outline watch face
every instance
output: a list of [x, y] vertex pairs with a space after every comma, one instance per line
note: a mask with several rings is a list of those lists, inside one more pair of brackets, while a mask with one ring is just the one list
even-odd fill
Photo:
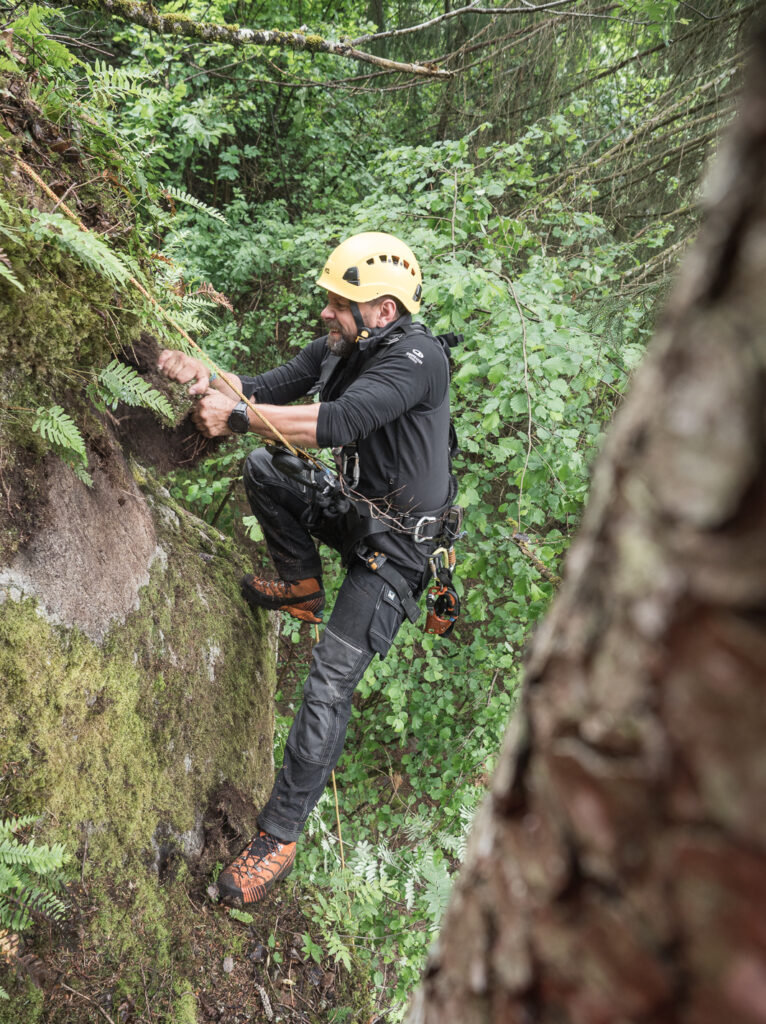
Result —
[[228, 426], [234, 433], [244, 434], [249, 431], [249, 420], [246, 403], [240, 401], [232, 410], [228, 419]]

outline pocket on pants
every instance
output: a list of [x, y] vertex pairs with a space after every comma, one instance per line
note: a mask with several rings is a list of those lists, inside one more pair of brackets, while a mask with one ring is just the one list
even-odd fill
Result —
[[386, 656], [404, 618], [404, 611], [400, 601], [394, 590], [384, 581], [380, 591], [373, 616], [369, 628], [368, 637], [370, 648], [382, 658]]

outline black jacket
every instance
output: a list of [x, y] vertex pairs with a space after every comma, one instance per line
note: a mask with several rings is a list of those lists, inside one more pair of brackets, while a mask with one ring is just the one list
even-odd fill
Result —
[[450, 469], [449, 363], [443, 347], [424, 326], [405, 316], [362, 342], [347, 360], [331, 355], [324, 336], [308, 344], [292, 361], [256, 377], [242, 377], [243, 393], [259, 402], [282, 405], [311, 393], [318, 393], [321, 403], [317, 426], [317, 439], [320, 447], [357, 446], [360, 474], [357, 490], [369, 498], [404, 513], [418, 513], [440, 509], [452, 499], [454, 490]]

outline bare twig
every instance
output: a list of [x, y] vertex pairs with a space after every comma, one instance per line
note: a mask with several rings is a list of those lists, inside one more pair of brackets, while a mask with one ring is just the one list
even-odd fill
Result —
[[[403, 36], [432, 28], [436, 25], [457, 17], [469, 14], [487, 15], [491, 16], [500, 15], [522, 14], [531, 15], [542, 13], [558, 14], [563, 13], [570, 15], [575, 14], [585, 17], [599, 17], [595, 12], [573, 12], [565, 9], [579, 0], [552, 0], [552, 2], [537, 4], [529, 3], [519, 7], [484, 7], [473, 3], [454, 9], [415, 25], [389, 31], [364, 35], [356, 38], [352, 41], [354, 45]], [[610, 5], [607, 10], [615, 5]]]
[[151, 1009], [147, 986], [146, 978], [142, 962], [139, 961], [139, 964], [142, 980], [146, 1009], [149, 1016], [149, 1024], [153, 1021], [153, 1015]]
[[457, 212], [458, 194], [458, 173], [456, 169], [454, 172], [454, 183], [453, 206], [451, 222], [451, 231], [452, 253], [455, 254], [456, 248], [456, 232], [455, 225]]
[[543, 578], [555, 585], [561, 584], [561, 578], [546, 566], [535, 552], [529, 546], [527, 535], [516, 531], [512, 536], [512, 540], [523, 554], [530, 560], [540, 573]]
[[48, 33], [45, 38], [60, 41], [66, 43], [71, 47], [89, 49], [101, 54], [111, 59], [115, 57], [114, 53], [108, 51], [95, 45], [86, 42], [82, 39], [73, 37], [67, 35], [55, 33]]
[[59, 983], [61, 988], [77, 996], [95, 1007], [110, 1024], [114, 1024], [113, 1020], [100, 1005], [88, 996], [74, 989], [63, 983]]

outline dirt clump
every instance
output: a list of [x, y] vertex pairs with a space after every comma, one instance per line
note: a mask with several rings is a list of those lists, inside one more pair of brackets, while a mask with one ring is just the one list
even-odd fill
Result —
[[[120, 442], [141, 464], [150, 465], [162, 474], [181, 468], [190, 469], [219, 448], [223, 439], [203, 437], [192, 420], [188, 399], [182, 398], [188, 410], [173, 427], [162, 422], [149, 409], [130, 407], [122, 403], [118, 407], [116, 415], [116, 429]], [[160, 349], [156, 339], [146, 332], [141, 332], [140, 337], [121, 353], [121, 360], [136, 369], [146, 382], [178, 404], [179, 386], [171, 384], [157, 369]]]

